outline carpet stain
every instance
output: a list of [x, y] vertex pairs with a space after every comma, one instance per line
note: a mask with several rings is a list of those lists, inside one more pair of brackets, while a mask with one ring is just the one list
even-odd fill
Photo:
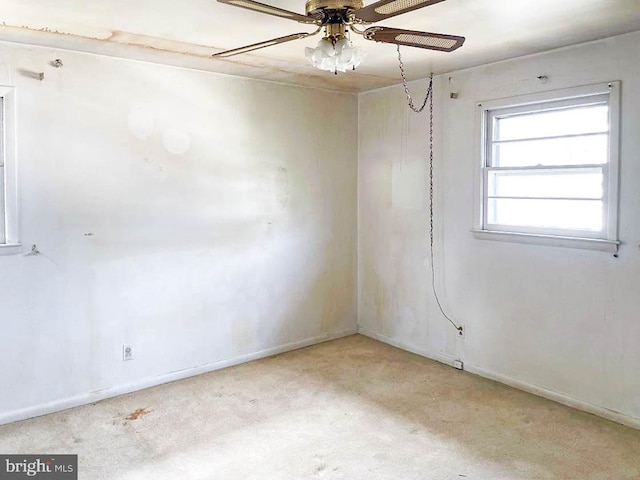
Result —
[[323, 476], [324, 476], [324, 473], [327, 467], [325, 464], [321, 464], [321, 465], [316, 466], [314, 470], [314, 476], [318, 477]]
[[145, 408], [140, 408], [136, 410], [130, 414], [126, 417], [125, 418], [125, 425], [130, 421], [134, 421], [139, 419], [141, 417], [150, 413], [152, 411], [148, 410], [145, 406]]

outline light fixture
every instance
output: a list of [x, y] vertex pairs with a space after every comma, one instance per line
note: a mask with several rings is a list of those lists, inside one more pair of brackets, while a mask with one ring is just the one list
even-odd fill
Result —
[[365, 54], [360, 47], [353, 45], [346, 35], [346, 26], [342, 23], [326, 25], [326, 35], [318, 43], [317, 48], [305, 48], [305, 55], [308, 61], [315, 67], [321, 70], [330, 71], [335, 73], [342, 72], [349, 70], [355, 70], [361, 63], [365, 56]]
[[324, 37], [315, 48], [306, 48], [306, 58], [316, 68], [337, 73], [357, 68], [364, 58], [364, 54], [360, 48], [353, 45], [347, 33], [353, 32], [362, 36], [364, 40], [419, 48], [445, 52], [452, 52], [463, 45], [465, 38], [458, 36], [369, 25], [399, 15], [442, 2], [445, 0], [365, 0], [352, 0], [306, 0], [305, 15], [253, 0], [218, 0], [218, 2], [318, 27], [315, 31], [297, 33], [212, 54], [217, 58], [225, 58], [258, 50], [287, 42], [304, 39], [325, 30]]

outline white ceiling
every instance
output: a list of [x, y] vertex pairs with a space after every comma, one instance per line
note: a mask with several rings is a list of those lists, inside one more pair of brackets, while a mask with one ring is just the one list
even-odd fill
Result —
[[[225, 59], [212, 59], [212, 53], [298, 32], [311, 32], [313, 26], [218, 3], [213, 0], [3, 0], [0, 12], [0, 40], [42, 45], [177, 65], [211, 71], [346, 91], [362, 91], [400, 83], [395, 46], [367, 41], [357, 35], [353, 39], [367, 51], [367, 58], [357, 71], [336, 75], [311, 68], [304, 59], [304, 46], [315, 46], [320, 37], [312, 37]], [[640, 0], [448, 0], [441, 3], [392, 18], [379, 24], [400, 28], [461, 35], [467, 38], [465, 45], [453, 53], [434, 52], [408, 47], [401, 49], [409, 79], [424, 78], [433, 70], [436, 74], [640, 30]], [[267, 0], [263, 2], [304, 14], [304, 0]]]

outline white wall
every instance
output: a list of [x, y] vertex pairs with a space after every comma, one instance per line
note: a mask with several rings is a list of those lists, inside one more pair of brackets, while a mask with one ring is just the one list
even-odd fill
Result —
[[[439, 312], [432, 296], [428, 257], [427, 150], [428, 116], [409, 113], [401, 86], [361, 94], [359, 98], [359, 323], [364, 333], [446, 361], [461, 357], [468, 369], [601, 413], [620, 413], [630, 423], [640, 424], [640, 255], [640, 161], [640, 32], [553, 52], [462, 71], [436, 78], [436, 283], [446, 310], [466, 327], [466, 338], [461, 341]], [[477, 101], [609, 81], [622, 80], [620, 239], [623, 243], [617, 259], [603, 252], [496, 242], [472, 238], [475, 164], [477, 160]], [[410, 84], [415, 96], [422, 100], [427, 81]], [[459, 93], [459, 100], [449, 99], [449, 76], [454, 90]], [[536, 77], [547, 74], [549, 82], [543, 85]]]
[[[21, 238], [26, 252], [36, 243], [41, 256], [0, 256], [0, 323], [3, 360], [0, 364], [0, 424], [353, 331], [356, 326], [356, 134], [359, 138], [359, 282], [359, 323], [364, 333], [443, 360], [464, 359], [466, 368], [513, 383], [558, 393], [563, 398], [640, 420], [640, 321], [640, 190], [640, 136], [640, 33], [451, 74], [459, 100], [449, 100], [448, 76], [436, 78], [436, 282], [446, 309], [467, 328], [462, 341], [439, 313], [430, 291], [427, 224], [427, 116], [409, 113], [401, 87], [379, 90], [356, 96], [49, 49], [0, 44], [0, 84], [18, 87], [18, 135]], [[623, 81], [620, 237], [623, 242], [618, 259], [601, 252], [476, 240], [468, 233], [473, 224], [473, 171], [476, 158], [476, 101], [606, 81]], [[135, 361], [121, 361], [123, 343], [134, 345]], [[411, 84], [417, 98], [424, 94], [426, 81]], [[66, 66], [57, 70], [47, 63], [61, 57]], [[550, 82], [544, 86], [534, 77], [548, 74]], [[45, 71], [44, 82], [32, 77]]]
[[[21, 238], [26, 253], [36, 243], [40, 256], [0, 256], [0, 423], [88, 401], [356, 330], [356, 223], [357, 96], [69, 52], [0, 44], [0, 84], [17, 86], [18, 140]], [[133, 344], [135, 360], [122, 362], [122, 344]], [[61, 57], [65, 67], [56, 70], [47, 63]], [[32, 77], [44, 71], [44, 82]]]

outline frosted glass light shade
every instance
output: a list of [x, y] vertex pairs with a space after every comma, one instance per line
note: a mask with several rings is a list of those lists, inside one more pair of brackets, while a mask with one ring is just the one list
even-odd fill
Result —
[[316, 68], [327, 71], [340, 72], [345, 72], [350, 69], [355, 70], [361, 63], [365, 55], [360, 47], [354, 47], [347, 38], [343, 38], [335, 43], [335, 46], [330, 39], [325, 37], [320, 40], [316, 48], [310, 48], [308, 46], [305, 50], [305, 55], [308, 61]]

